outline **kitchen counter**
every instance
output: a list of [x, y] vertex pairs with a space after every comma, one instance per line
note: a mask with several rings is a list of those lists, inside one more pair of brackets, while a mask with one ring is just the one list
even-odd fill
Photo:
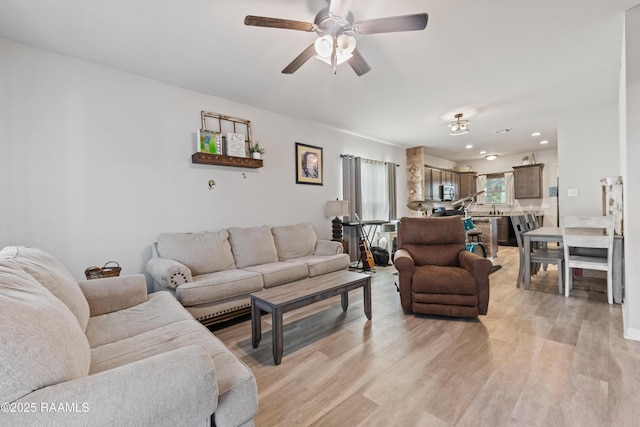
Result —
[[488, 256], [495, 259], [498, 255], [498, 220], [502, 216], [473, 216], [472, 219], [477, 228], [482, 231], [482, 240]]

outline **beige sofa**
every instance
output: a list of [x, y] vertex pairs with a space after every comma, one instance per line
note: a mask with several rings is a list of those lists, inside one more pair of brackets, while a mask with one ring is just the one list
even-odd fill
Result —
[[349, 268], [349, 256], [345, 254], [341, 243], [319, 239], [312, 225], [308, 223], [273, 227], [231, 228], [215, 232], [187, 233], [161, 233], [153, 246], [154, 256], [147, 263], [146, 270], [153, 280], [155, 290], [169, 290], [177, 299], [198, 320], [206, 325], [249, 312], [250, 304], [250, 293], [309, 277], [313, 277]]
[[251, 426], [258, 407], [257, 386], [252, 372], [206, 328], [198, 322], [166, 291], [147, 295], [145, 278], [142, 274], [76, 282], [62, 264], [41, 250], [23, 247], [6, 247], [0, 253], [0, 405], [0, 425], [13, 426], [239, 426]]

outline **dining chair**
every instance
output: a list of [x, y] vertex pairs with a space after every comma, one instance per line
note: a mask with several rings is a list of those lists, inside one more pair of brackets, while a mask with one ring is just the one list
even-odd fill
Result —
[[[569, 296], [572, 285], [573, 268], [598, 270], [607, 272], [607, 297], [609, 305], [613, 303], [612, 281], [612, 268], [614, 233], [614, 216], [596, 216], [592, 217], [578, 216], [566, 216], [560, 218], [560, 225], [562, 230], [565, 259], [565, 297]], [[586, 255], [579, 250], [583, 248], [595, 248], [606, 249], [606, 255], [602, 249], [599, 253], [592, 255]]]
[[[549, 264], [553, 264], [557, 265], [558, 275], [558, 285], [559, 293], [563, 294], [564, 279], [563, 281], [564, 271], [564, 260], [565, 256], [562, 248], [551, 248], [539, 246], [531, 248], [530, 260], [532, 265]], [[520, 283], [524, 281], [524, 239], [523, 234], [529, 230], [527, 223], [527, 219], [526, 215], [512, 215], [510, 218], [515, 232], [519, 250], [519, 270], [517, 282], [517, 287], [520, 287]], [[536, 269], [531, 269], [532, 274], [536, 274]]]
[[[533, 230], [539, 228], [539, 223], [536, 215], [532, 213], [529, 213], [521, 215], [524, 227], [524, 232]], [[546, 242], [531, 242], [531, 248], [534, 250], [543, 247], [545, 250], [547, 246]], [[531, 270], [533, 275], [537, 274], [540, 269], [540, 263], [532, 263], [532, 267]], [[544, 271], [547, 271], [548, 263], [544, 263], [543, 266]]]

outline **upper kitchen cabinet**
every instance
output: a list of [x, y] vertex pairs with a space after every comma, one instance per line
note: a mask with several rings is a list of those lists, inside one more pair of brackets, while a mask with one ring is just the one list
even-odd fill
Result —
[[536, 164], [516, 166], [513, 167], [514, 171], [514, 195], [516, 199], [528, 199], [543, 198], [543, 180], [542, 171], [544, 164], [540, 163], [541, 164]]

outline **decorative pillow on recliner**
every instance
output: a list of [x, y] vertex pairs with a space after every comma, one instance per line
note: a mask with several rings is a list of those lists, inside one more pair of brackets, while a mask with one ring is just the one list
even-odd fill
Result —
[[89, 305], [83, 293], [75, 279], [62, 263], [52, 256], [40, 249], [21, 246], [9, 246], [0, 251], [0, 259], [6, 259], [12, 266], [16, 265], [29, 274], [40, 284], [46, 288], [69, 308], [76, 318], [82, 329], [86, 330], [90, 315]]
[[18, 269], [11, 263], [0, 258], [0, 330], [0, 402], [11, 402], [43, 387], [84, 377], [90, 372], [91, 353], [88, 341], [77, 320], [67, 306], [25, 271]]
[[237, 268], [242, 268], [250, 266], [264, 264], [278, 261], [278, 257], [274, 240], [270, 227], [265, 227], [243, 228], [228, 228], [229, 239]]
[[314, 253], [317, 240], [317, 235], [313, 226], [309, 223], [302, 223], [300, 224], [274, 227], [271, 229], [277, 250], [279, 260], [283, 261], [310, 255]]
[[228, 239], [229, 235], [225, 229], [218, 232], [184, 233], [162, 233], [157, 236], [157, 250], [160, 257], [176, 260], [188, 267], [191, 271], [192, 275], [198, 275], [233, 269], [236, 268], [230, 244]]

